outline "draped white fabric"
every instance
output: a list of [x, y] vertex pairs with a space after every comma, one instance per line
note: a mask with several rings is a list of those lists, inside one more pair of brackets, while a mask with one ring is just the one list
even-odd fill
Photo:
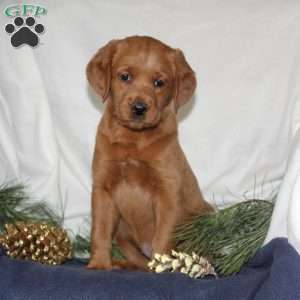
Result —
[[10, 37], [4, 30], [5, 25], [13, 20], [3, 14], [4, 8], [16, 2], [4, 0], [0, 5], [1, 14], [0, 23], [0, 94], [0, 182], [4, 183], [14, 179], [27, 184], [28, 190], [34, 199], [45, 199], [57, 209], [65, 208], [66, 227], [72, 228], [76, 232], [84, 227], [84, 221], [90, 212], [91, 166], [96, 128], [104, 108], [102, 103], [88, 86], [85, 76], [85, 66], [95, 51], [111, 39], [134, 35], [149, 35], [160, 39], [174, 47], [182, 49], [198, 77], [198, 87], [194, 99], [179, 112], [179, 131], [181, 144], [196, 175], [207, 200], [220, 207], [253, 198], [270, 199], [278, 195], [275, 210], [267, 240], [280, 236], [286, 236], [300, 251], [300, 226], [297, 218], [300, 204], [300, 128], [299, 89], [300, 85], [300, 2], [296, 0], [227, 0], [172, 1], [162, 0], [145, 1], [103, 0], [29, 1], [32, 5], [39, 4], [47, 8], [47, 15], [35, 19], [47, 29], [40, 36], [40, 45], [34, 49], [25, 45], [16, 49], [11, 46]]

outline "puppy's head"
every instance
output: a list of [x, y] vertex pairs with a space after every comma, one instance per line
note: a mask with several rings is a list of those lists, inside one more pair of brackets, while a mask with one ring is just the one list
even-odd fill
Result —
[[173, 101], [174, 103], [175, 111], [190, 99], [196, 87], [196, 79], [193, 71], [186, 61], [182, 52], [177, 49], [173, 49], [159, 41], [149, 37], [143, 37], [136, 36], [126, 38], [122, 40], [113, 40], [99, 50], [89, 63], [87, 67], [87, 76], [89, 83], [102, 98], [104, 102], [107, 99], [112, 102], [113, 108], [113, 112], [120, 124], [134, 130], [139, 130], [156, 126], [160, 121], [163, 110]]

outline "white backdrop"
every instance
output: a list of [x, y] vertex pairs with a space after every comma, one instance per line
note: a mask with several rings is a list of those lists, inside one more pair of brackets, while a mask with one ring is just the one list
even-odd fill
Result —
[[9, 35], [4, 31], [5, 25], [13, 20], [3, 14], [3, 9], [16, 2], [5, 0], [1, 2], [0, 59], [0, 182], [4, 183], [15, 178], [26, 184], [32, 197], [46, 200], [58, 209], [62, 203], [65, 207], [66, 226], [73, 228], [75, 232], [84, 228], [84, 218], [89, 215], [91, 184], [91, 162], [97, 125], [103, 111], [103, 106], [88, 86], [85, 76], [85, 66], [96, 50], [113, 38], [120, 38], [130, 35], [150, 35], [160, 39], [174, 47], [182, 49], [197, 74], [199, 84], [194, 99], [179, 113], [180, 141], [207, 200], [220, 207], [251, 198], [269, 199], [278, 194], [276, 207], [268, 237], [285, 236], [300, 250], [300, 225], [297, 219], [300, 203], [300, 180], [296, 178], [300, 170], [300, 133], [296, 133], [300, 123], [299, 91], [300, 83], [300, 2], [296, 0], [230, 0], [170, 1], [164, 0], [142, 1], [138, 0], [88, 1], [72, 0], [30, 1], [30, 4], [39, 4], [47, 8], [48, 14], [37, 19], [47, 29], [40, 37], [41, 44], [35, 48], [24, 45], [17, 49], [11, 47]]

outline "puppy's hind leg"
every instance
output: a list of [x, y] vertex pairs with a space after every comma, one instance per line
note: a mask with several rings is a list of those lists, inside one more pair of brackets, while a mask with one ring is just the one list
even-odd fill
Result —
[[112, 262], [112, 267], [116, 269], [140, 270], [142, 270], [147, 271], [148, 269], [147, 264], [150, 260], [145, 256], [143, 254], [134, 242], [130, 237], [125, 235], [120, 231], [119, 231], [116, 236], [116, 241], [122, 252], [126, 258], [126, 260], [116, 261], [116, 260]]

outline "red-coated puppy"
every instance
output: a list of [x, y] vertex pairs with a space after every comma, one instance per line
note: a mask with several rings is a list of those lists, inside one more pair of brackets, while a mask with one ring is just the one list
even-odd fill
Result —
[[[175, 246], [172, 239], [173, 228], [190, 216], [211, 210], [209, 204], [204, 201], [194, 175], [178, 142], [176, 114], [177, 110], [191, 98], [196, 86], [196, 79], [193, 71], [180, 50], [172, 48], [153, 38], [134, 36], [119, 40], [113, 40], [98, 51], [87, 66], [87, 78], [91, 85], [107, 104], [106, 108], [98, 129], [93, 164], [92, 215], [91, 248], [91, 257], [87, 268], [104, 269], [109, 270], [113, 268], [135, 268], [146, 269], [148, 260], [155, 253], [168, 253]], [[126, 258], [126, 262], [111, 260], [111, 245], [114, 238]]]

